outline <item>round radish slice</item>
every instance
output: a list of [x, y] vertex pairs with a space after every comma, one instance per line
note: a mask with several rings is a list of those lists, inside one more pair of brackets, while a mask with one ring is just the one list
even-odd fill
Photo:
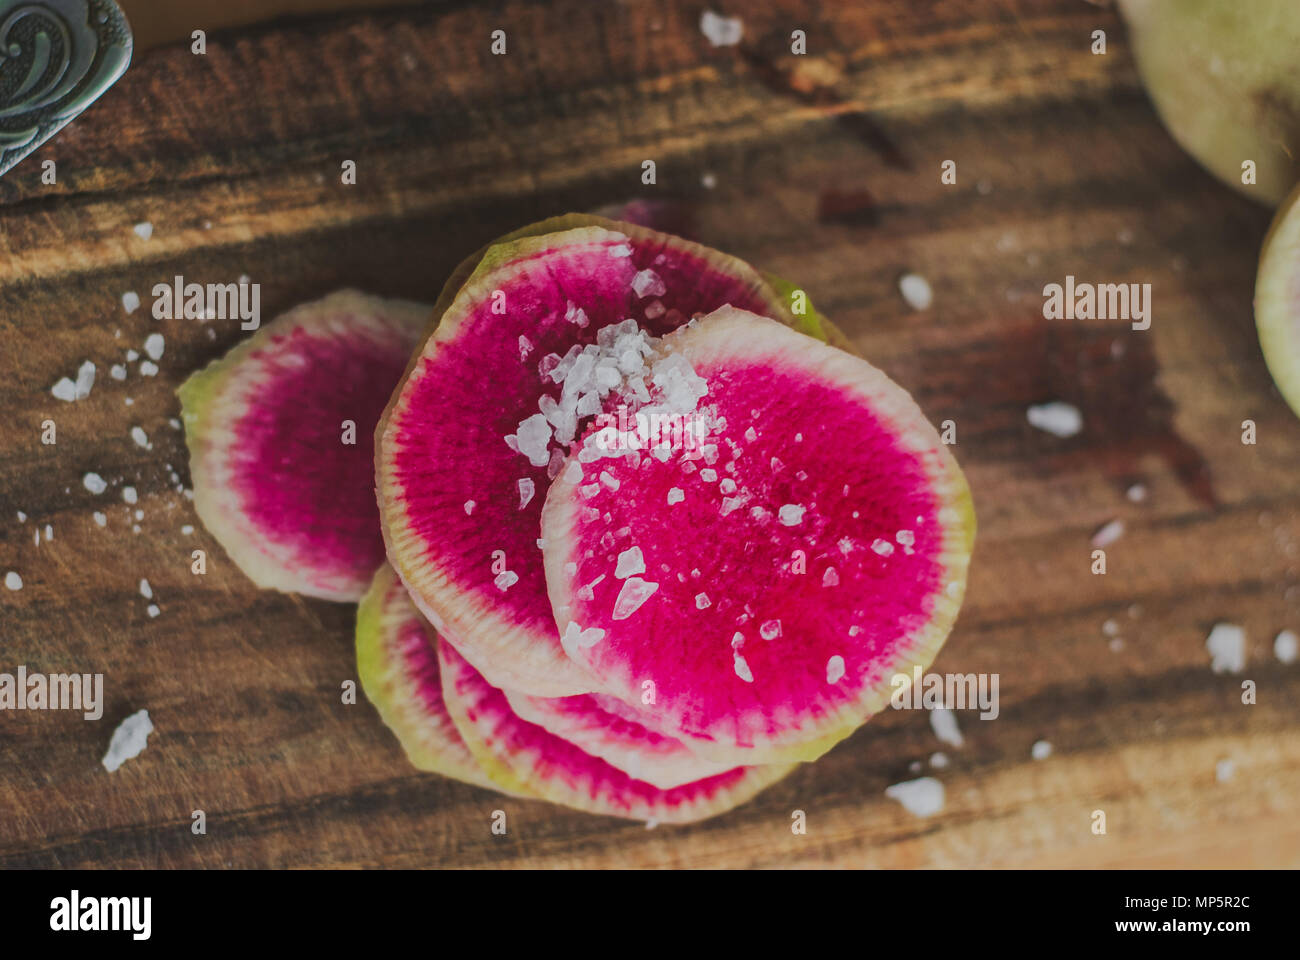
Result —
[[791, 771], [792, 765], [740, 767], [666, 790], [634, 778], [602, 760], [514, 714], [504, 693], [494, 687], [445, 641], [437, 645], [446, 707], [474, 758], [493, 781], [505, 789], [590, 812], [626, 818], [667, 823], [683, 823], [705, 819], [740, 805]]
[[1264, 243], [1259, 263], [1255, 295], [1255, 314], [1262, 352], [1276, 385], [1293, 411], [1300, 415], [1300, 188], [1296, 189], [1278, 211]]
[[[930, 664], [958, 615], [974, 533], [974, 517], [965, 479], [935, 432], [907, 393], [867, 363], [763, 318], [727, 307], [659, 341], [665, 360], [695, 385], [696, 406], [678, 411], [694, 430], [663, 422], [656, 456], [614, 441], [607, 425], [591, 434], [551, 487], [542, 517], [546, 575], [564, 649], [608, 692], [646, 714], [646, 724], [686, 742], [692, 751], [720, 762], [765, 763], [815, 759], [887, 704], [892, 677]], [[648, 690], [654, 705], [639, 706]]]
[[373, 451], [375, 426], [430, 318], [428, 306], [343, 291], [290, 310], [189, 378], [179, 389], [197, 513], [237, 566], [259, 586], [339, 601], [358, 601], [385, 555], [374, 494]]
[[[593, 691], [593, 679], [563, 652], [546, 593], [539, 540], [541, 505], [570, 444], [599, 406], [604, 389], [578, 354], [598, 342], [604, 330], [627, 320], [657, 336], [725, 303], [760, 311], [794, 324], [805, 320], [748, 265], [710, 249], [641, 227], [580, 215], [524, 228], [487, 250], [417, 354], [379, 429], [376, 464], [381, 516], [389, 557], [421, 610], [459, 651], [496, 685], [537, 696], [560, 697]], [[589, 380], [586, 391], [570, 392], [576, 370]]]
[[504, 690], [512, 711], [521, 719], [537, 725], [637, 779], [662, 789], [668, 789], [725, 772], [732, 767], [695, 756], [682, 742], [647, 729], [636, 714], [617, 701], [589, 694], [560, 698], [541, 698]]
[[413, 766], [422, 771], [433, 772], [483, 787], [496, 788], [472, 757], [444, 706], [435, 637], [419, 614], [389, 564], [381, 566], [358, 608], [356, 638], [358, 671], [363, 690], [389, 728], [394, 732]]

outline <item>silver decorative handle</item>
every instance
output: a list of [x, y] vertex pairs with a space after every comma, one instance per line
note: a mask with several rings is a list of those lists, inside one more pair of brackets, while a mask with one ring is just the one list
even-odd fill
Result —
[[92, 103], [121, 76], [129, 64], [132, 51], [132, 36], [124, 14], [113, 0], [0, 0], [0, 176], [45, 142]]

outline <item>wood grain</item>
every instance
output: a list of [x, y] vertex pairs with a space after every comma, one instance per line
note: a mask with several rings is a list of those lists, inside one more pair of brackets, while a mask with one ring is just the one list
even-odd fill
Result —
[[[100, 103], [0, 182], [0, 568], [21, 571], [25, 588], [0, 596], [1, 669], [104, 672], [108, 705], [98, 724], [60, 713], [0, 713], [0, 867], [492, 866], [1300, 866], [1300, 670], [1272, 657], [1273, 634], [1300, 625], [1300, 425], [1275, 393], [1258, 351], [1250, 308], [1256, 256], [1269, 215], [1210, 179], [1161, 130], [1140, 88], [1114, 14], [1073, 0], [772, 4], [746, 14], [743, 49], [712, 49], [698, 30], [698, 3], [547, 1], [480, 8], [443, 4], [212, 33], [203, 58], [178, 45], [149, 52]], [[431, 301], [449, 268], [481, 243], [533, 218], [638, 197], [672, 200], [692, 215], [704, 240], [803, 284], [871, 360], [912, 391], [934, 421], [952, 418], [982, 524], [965, 609], [936, 669], [1000, 673], [1002, 706], [996, 722], [961, 713], [964, 747], [940, 745], [923, 714], [891, 711], [738, 811], [692, 827], [655, 829], [512, 799], [411, 771], [369, 704], [341, 705], [339, 685], [354, 676], [351, 608], [258, 591], [232, 567], [168, 475], [188, 480], [173, 388], [240, 338], [237, 322], [154, 321], [147, 291], [178, 273], [193, 281], [259, 280], [266, 315], [343, 285]], [[1112, 321], [1043, 321], [1041, 287], [1069, 273], [1083, 280], [1152, 283], [1155, 319], [1146, 333]], [[114, 724], [144, 706], [158, 728], [145, 752], [111, 776], [98, 765]], [[918, 762], [946, 784], [944, 812], [918, 820], [883, 795]], [[1244, 675], [1212, 674], [1204, 636], [1217, 620], [1242, 624], [1250, 640]], [[1058, 398], [1080, 406], [1086, 429], [1062, 441], [1028, 427], [1025, 407]], [[156, 329], [167, 341], [157, 377], [111, 381], [107, 368]], [[92, 395], [70, 406], [52, 398], [49, 387], [89, 358], [100, 370]], [[1090, 534], [1113, 517], [1127, 524], [1102, 577], [1089, 574]], [[935, 306], [914, 314], [897, 295], [897, 276], [909, 269], [930, 279]], [[807, 30], [809, 58], [782, 56], [793, 28]], [[119, 494], [123, 483], [140, 490], [140, 534]], [[80, 482], [93, 469], [115, 485], [97, 499]], [[149, 578], [162, 614], [151, 620], [136, 585]], [[487, 36], [506, 28], [510, 53], [491, 57]], [[211, 557], [205, 578], [188, 571], [194, 547]], [[57, 160], [58, 184], [40, 184], [41, 159]], [[1109, 54], [1088, 53], [1095, 28], [1108, 31]], [[492, 810], [508, 811], [509, 834], [490, 834]], [[39, 444], [43, 419], [58, 421], [58, 444]], [[641, 160], [657, 161], [658, 184], [640, 184]], [[190, 834], [193, 809], [207, 812], [208, 836]], [[1256, 421], [1260, 443], [1242, 446], [1240, 423]], [[792, 810], [807, 811], [808, 835], [790, 833]], [[957, 186], [939, 183], [943, 160], [957, 161]], [[1243, 678], [1258, 684], [1258, 704], [1240, 704]], [[127, 316], [119, 297], [131, 289], [146, 305]], [[357, 161], [357, 185], [339, 183], [344, 159]], [[1089, 831], [1095, 809], [1107, 811], [1107, 835]], [[1234, 760], [1234, 778], [1216, 782], [1216, 762]], [[1039, 738], [1055, 747], [1049, 760], [1029, 758]], [[154, 448], [139, 449], [127, 433], [139, 424]], [[1104, 621], [1116, 622], [1123, 647], [1112, 652]], [[1124, 495], [1138, 481], [1150, 492], [1141, 504]], [[936, 749], [950, 766], [927, 769]]]

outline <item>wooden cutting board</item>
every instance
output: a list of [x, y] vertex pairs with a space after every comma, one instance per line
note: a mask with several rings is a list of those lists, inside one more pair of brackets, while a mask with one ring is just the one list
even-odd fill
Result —
[[[181, 45], [151, 50], [103, 100], [0, 182], [0, 569], [20, 572], [24, 588], [0, 593], [1, 670], [104, 672], [107, 706], [98, 723], [59, 713], [0, 713], [0, 866], [1300, 866], [1300, 668], [1272, 656], [1274, 634], [1300, 625], [1300, 423], [1277, 397], [1259, 353], [1250, 310], [1256, 255], [1270, 215], [1210, 179], [1163, 132], [1141, 90], [1115, 14], [1074, 0], [769, 4], [746, 15], [742, 48], [712, 48], [700, 31], [698, 3], [549, 1], [544, 3], [442, 4], [211, 33], [204, 57]], [[954, 419], [981, 526], [967, 602], [936, 669], [1000, 674], [1001, 717], [958, 713], [964, 745], [940, 744], [923, 712], [890, 711], [744, 807], [699, 826], [656, 829], [496, 795], [411, 770], [371, 706], [340, 703], [340, 685], [353, 678], [352, 608], [256, 590], [230, 563], [176, 487], [189, 483], [174, 387], [242, 337], [236, 321], [153, 320], [149, 290], [177, 274], [196, 282], [259, 281], [266, 316], [344, 285], [431, 302], [450, 267], [486, 240], [542, 216], [636, 198], [671, 201], [694, 220], [701, 239], [801, 283], [872, 361], [910, 390], [934, 421]], [[1044, 321], [1042, 287], [1065, 280], [1152, 283], [1152, 328], [1138, 333], [1121, 321]], [[144, 707], [157, 727], [144, 753], [111, 775], [98, 763], [117, 722]], [[916, 766], [945, 785], [944, 810], [921, 820], [884, 795]], [[1249, 659], [1242, 675], [1212, 673], [1204, 639], [1218, 620], [1245, 628]], [[1078, 405], [1086, 425], [1064, 440], [1028, 426], [1026, 407], [1058, 399]], [[108, 369], [155, 331], [166, 338], [157, 376], [112, 380]], [[1112, 518], [1125, 523], [1103, 577], [1090, 574], [1090, 536]], [[69, 405], [50, 391], [88, 359], [99, 369], [91, 395]], [[911, 311], [896, 284], [906, 270], [928, 278], [934, 306]], [[81, 485], [89, 470], [113, 484], [98, 498]], [[807, 57], [789, 56], [791, 30], [806, 31]], [[140, 579], [150, 581], [161, 615], [148, 617]], [[210, 555], [205, 577], [189, 572], [194, 548]], [[507, 55], [490, 54], [491, 30], [507, 31]], [[57, 421], [57, 444], [39, 442], [44, 419]], [[1092, 55], [1092, 30], [1106, 30], [1108, 53]], [[57, 161], [57, 184], [41, 183], [42, 160]], [[495, 809], [508, 812], [507, 835], [490, 832]], [[1241, 704], [1242, 680], [1257, 684], [1257, 704]], [[1257, 424], [1258, 444], [1241, 444], [1244, 419]], [[943, 161], [956, 161], [957, 184], [940, 183]], [[356, 185], [340, 182], [343, 161], [356, 161]], [[807, 834], [792, 833], [792, 811], [806, 811]], [[206, 811], [207, 835], [190, 832], [196, 809]], [[656, 184], [641, 183], [643, 160], [656, 161]], [[1106, 811], [1107, 834], [1092, 833], [1094, 810]], [[1053, 745], [1048, 760], [1030, 759], [1037, 740]], [[135, 508], [120, 501], [123, 484], [140, 492]], [[130, 427], [145, 429], [153, 449], [132, 442]], [[127, 290], [145, 303], [128, 315]]]

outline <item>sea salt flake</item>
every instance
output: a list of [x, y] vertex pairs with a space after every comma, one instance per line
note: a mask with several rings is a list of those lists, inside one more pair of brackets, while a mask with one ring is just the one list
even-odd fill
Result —
[[602, 471], [599, 475], [600, 482], [612, 491], [617, 491], [622, 483], [606, 471]]
[[700, 477], [703, 481], [712, 483], [717, 481], [718, 476], [715, 470], [708, 468], [706, 468], [700, 471]]
[[612, 616], [614, 620], [626, 619], [638, 610], [659, 588], [659, 583], [646, 581], [636, 576], [632, 576], [625, 580], [615, 602]]
[[122, 381], [126, 379], [128, 371], [125, 365], [119, 364], [115, 364], [110, 367], [110, 376], [115, 380]]
[[562, 648], [572, 656], [580, 650], [588, 649], [605, 637], [605, 630], [593, 627], [583, 630], [577, 623], [570, 621], [561, 637]]
[[829, 587], [838, 586], [840, 582], [839, 576], [834, 567], [828, 567], [824, 573], [822, 583], [823, 587]]
[[845, 661], [841, 655], [834, 655], [827, 661], [826, 674], [827, 684], [834, 684], [844, 677], [845, 673]]
[[139, 369], [139, 373], [143, 376], [153, 376], [157, 374], [160, 369], [152, 361], [146, 360], [141, 362]]
[[520, 478], [517, 482], [519, 497], [519, 509], [521, 510], [527, 507], [535, 495], [535, 483], [533, 479], [529, 478]]
[[165, 343], [163, 335], [159, 333], [151, 333], [146, 339], [144, 343], [144, 350], [147, 356], [152, 360], [156, 361], [160, 359], [164, 352]]
[[930, 712], [930, 721], [933, 732], [940, 741], [959, 748], [963, 745], [964, 739], [957, 722], [955, 714], [949, 709], [945, 707], [935, 707]]
[[147, 745], [147, 737], [155, 730], [147, 710], [143, 709], [126, 718], [114, 731], [107, 752], [102, 759], [102, 764], [110, 773], [120, 768], [124, 762], [139, 755]]
[[83, 485], [85, 489], [94, 495], [100, 495], [108, 488], [106, 483], [99, 474], [92, 472], [84, 474], [83, 481]]
[[871, 549], [880, 556], [891, 556], [894, 552], [894, 546], [889, 542], [880, 538], [875, 538], [871, 545]]
[[746, 440], [751, 443], [757, 441], [758, 437], [757, 431], [751, 426], [746, 429], [744, 436]]
[[1034, 743], [1031, 748], [1031, 757], [1038, 762], [1049, 758], [1052, 754], [1053, 748], [1050, 742], [1043, 740], [1039, 740]]
[[463, 506], [464, 511], [467, 516], [471, 515], [476, 506], [476, 501], [471, 499], [466, 501]]
[[700, 30], [713, 47], [734, 46], [740, 43], [743, 35], [743, 21], [738, 17], [728, 17], [720, 15], [711, 10], [705, 10], [701, 13], [700, 22]]
[[685, 495], [683, 489], [676, 487], [672, 487], [667, 494], [667, 501], [669, 505], [672, 505], [681, 502], [685, 499]]
[[666, 294], [667, 289], [661, 278], [653, 270], [643, 269], [634, 276], [631, 283], [633, 290], [640, 300], [649, 297], [660, 297]]
[[1090, 542], [1093, 547], [1102, 548], [1109, 546], [1121, 538], [1125, 530], [1123, 522], [1118, 519], [1113, 519], [1096, 530], [1092, 536]]
[[122, 497], [125, 502], [129, 504], [135, 504], [139, 498], [136, 489], [132, 486], [125, 486], [122, 490]]
[[140, 299], [138, 295], [135, 291], [127, 291], [121, 295], [121, 301], [123, 308], [127, 314], [133, 313], [140, 305]]
[[139, 592], [142, 597], [146, 599], [153, 599], [153, 592], [148, 580], [146, 579], [141, 579], [139, 585]]
[[782, 631], [780, 619], [773, 619], [765, 622], [761, 624], [759, 632], [761, 637], [765, 640], [773, 640], [780, 636]]
[[753, 676], [749, 666], [744, 656], [737, 649], [733, 653], [733, 668], [736, 675], [743, 681], [747, 683], [753, 683]]
[[705, 592], [701, 592], [694, 597], [696, 608], [702, 610], [708, 608], [711, 604], [710, 599]]
[[920, 311], [926, 310], [932, 305], [933, 299], [932, 290], [927, 280], [919, 274], [910, 272], [902, 275], [899, 279], [898, 286], [903, 299], [913, 310]]
[[1279, 661], [1285, 664], [1290, 664], [1296, 661], [1300, 646], [1300, 639], [1294, 631], [1284, 630], [1277, 634], [1274, 643], [1274, 654]]
[[932, 777], [922, 777], [917, 779], [896, 783], [886, 788], [885, 795], [901, 804], [909, 813], [923, 818], [935, 815], [943, 809], [945, 802], [945, 792], [942, 782]]
[[1214, 673], [1241, 673], [1245, 668], [1246, 656], [1245, 631], [1239, 626], [1222, 622], [1214, 625], [1206, 640], [1206, 647], [1212, 658], [1211, 667]]
[[147, 449], [151, 449], [151, 444], [145, 432], [140, 426], [131, 427], [130, 435], [137, 446]]
[[15, 592], [21, 590], [23, 586], [23, 582], [20, 574], [15, 571], [10, 571], [5, 574], [4, 582], [7, 589]]
[[1027, 409], [1027, 420], [1032, 426], [1061, 438], [1071, 437], [1082, 431], [1083, 423], [1081, 412], [1075, 406], [1062, 402], [1053, 402], [1045, 404], [1032, 406]]
[[620, 579], [625, 579], [634, 574], [644, 573], [646, 568], [642, 551], [638, 546], [633, 546], [619, 554], [616, 565], [615, 576]]
[[534, 347], [525, 335], [520, 335], [518, 341], [520, 356], [521, 361], [525, 360]]
[[779, 508], [778, 515], [780, 522], [786, 526], [795, 526], [802, 522], [806, 508], [800, 505], [792, 504], [785, 504]]
[[106, 526], [107, 522], [107, 517], [103, 512], [95, 511], [92, 516], [95, 523], [101, 528]]
[[153, 232], [153, 225], [148, 221], [135, 224], [132, 229], [135, 234], [142, 240], [147, 241], [151, 239]]

